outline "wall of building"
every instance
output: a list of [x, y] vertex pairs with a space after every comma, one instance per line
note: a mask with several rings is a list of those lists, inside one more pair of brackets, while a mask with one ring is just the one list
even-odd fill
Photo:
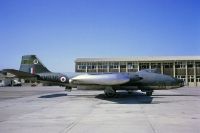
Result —
[[144, 69], [157, 69], [160, 73], [170, 75], [177, 78], [182, 79], [185, 81], [185, 85], [192, 86], [190, 87], [196, 86], [200, 86], [200, 60], [196, 61], [192, 60], [183, 61], [179, 60], [174, 60], [176, 61], [105, 61], [107, 62], [100, 61], [96, 62], [94, 61], [90, 62], [88, 61], [80, 62], [76, 62], [75, 69], [76, 72], [83, 72], [94, 73], [113, 72], [135, 72]]

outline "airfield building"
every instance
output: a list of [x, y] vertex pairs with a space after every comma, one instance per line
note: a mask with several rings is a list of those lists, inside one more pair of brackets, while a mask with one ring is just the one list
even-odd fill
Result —
[[77, 58], [75, 61], [75, 71], [78, 72], [97, 73], [118, 72], [135, 72], [144, 69], [157, 69], [160, 73], [170, 75], [177, 78], [182, 79], [185, 81], [185, 85], [191, 86], [192, 87], [196, 86], [200, 86], [200, 56], [149, 56], [147, 57], [138, 57], [118, 58]]

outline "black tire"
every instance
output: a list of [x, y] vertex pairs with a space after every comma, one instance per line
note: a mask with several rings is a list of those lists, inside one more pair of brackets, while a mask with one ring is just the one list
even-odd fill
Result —
[[115, 96], [116, 94], [116, 90], [111, 87], [106, 87], [104, 91], [106, 97], [111, 98]]
[[150, 91], [146, 92], [146, 95], [148, 96], [152, 96], [153, 91]]

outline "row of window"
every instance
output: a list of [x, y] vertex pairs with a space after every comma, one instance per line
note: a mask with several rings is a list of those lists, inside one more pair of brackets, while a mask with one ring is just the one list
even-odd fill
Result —
[[[117, 62], [112, 62], [108, 63], [104, 62], [106, 63], [77, 63], [77, 67], [75, 67], [79, 70], [85, 70], [87, 65], [87, 69], [107, 69], [107, 67], [111, 69], [117, 69], [122, 68], [126, 69], [127, 66], [127, 69], [133, 69], [138, 68], [138, 63], [130, 62], [127, 63], [127, 64], [124, 62], [121, 63]], [[150, 67], [151, 66], [152, 69], [157, 68], [161, 68], [161, 63], [151, 63], [152, 64], [148, 63], [139, 63], [139, 67], [140, 71], [142, 69], [149, 69]], [[175, 68], [178, 69], [186, 68], [186, 64], [183, 62], [175, 62]], [[173, 63], [163, 63], [163, 68], [173, 68]], [[187, 64], [187, 68], [194, 68], [194, 63], [192, 62], [188, 62]], [[195, 63], [197, 68], [200, 67], [200, 62], [197, 62]]]
[[[194, 76], [188, 76], [187, 81], [190, 82], [194, 82], [195, 80]], [[186, 76], [182, 76], [184, 75], [180, 76], [174, 76], [177, 78], [181, 79], [185, 81], [186, 80]], [[200, 82], [200, 76], [196, 76], [196, 82]]]

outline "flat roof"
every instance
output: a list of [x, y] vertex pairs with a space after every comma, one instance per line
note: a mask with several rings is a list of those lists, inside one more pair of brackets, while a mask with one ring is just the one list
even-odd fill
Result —
[[200, 60], [200, 56], [134, 56], [130, 57], [125, 57], [109, 58], [78, 58], [74, 61], [77, 62], [106, 62], [104, 61], [108, 62], [121, 61], [178, 61], [193, 60], [191, 61], [196, 60]]

